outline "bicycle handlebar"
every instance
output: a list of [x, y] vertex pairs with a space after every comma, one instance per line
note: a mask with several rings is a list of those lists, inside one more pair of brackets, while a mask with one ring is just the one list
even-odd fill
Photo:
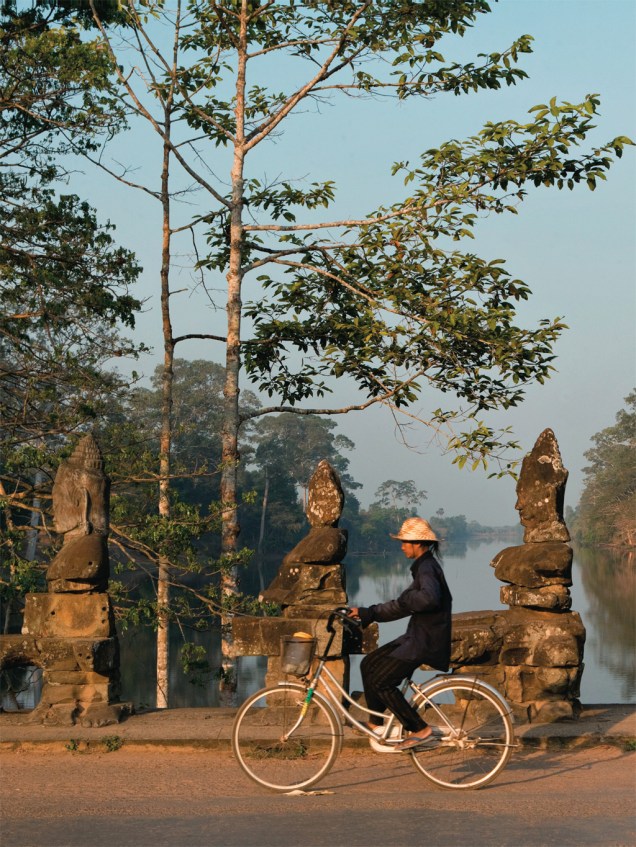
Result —
[[339, 619], [343, 625], [352, 626], [359, 629], [361, 626], [361, 621], [350, 616], [350, 610], [346, 607], [340, 607], [335, 609], [330, 613], [326, 627], [327, 631], [331, 633], [335, 632], [333, 625], [335, 619]]

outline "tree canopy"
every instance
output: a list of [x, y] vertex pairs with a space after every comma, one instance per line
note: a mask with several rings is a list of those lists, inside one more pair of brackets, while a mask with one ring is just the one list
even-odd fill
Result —
[[625, 407], [616, 414], [615, 424], [592, 436], [593, 446], [584, 454], [590, 464], [584, 468], [584, 486], [573, 523], [573, 532], [576, 538], [586, 544], [612, 544], [625, 547], [634, 547], [636, 543], [636, 391], [632, 391], [625, 399]]
[[22, 540], [36, 525], [55, 471], [58, 451], [68, 446], [65, 438], [102, 416], [125, 383], [112, 368], [113, 357], [134, 356], [144, 345], [126, 340], [121, 331], [132, 331], [140, 300], [132, 294], [141, 269], [131, 251], [115, 244], [110, 223], [100, 223], [92, 207], [75, 195], [60, 191], [68, 174], [60, 157], [72, 148], [90, 149], [121, 126], [121, 113], [111, 99], [110, 58], [71, 27], [57, 26], [67, 13], [43, 4], [19, 14], [10, 2], [0, 12], [0, 285], [3, 307], [0, 324], [0, 502], [2, 513], [3, 592], [12, 597], [35, 579]]

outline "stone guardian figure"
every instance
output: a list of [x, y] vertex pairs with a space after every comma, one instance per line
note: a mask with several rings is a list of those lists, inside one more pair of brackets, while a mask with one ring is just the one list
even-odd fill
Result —
[[70, 458], [62, 463], [57, 472], [52, 494], [55, 530], [64, 535], [63, 545], [46, 572], [49, 593], [100, 593], [106, 591], [109, 577], [109, 561], [107, 540], [109, 529], [109, 504], [110, 482], [104, 471], [104, 460], [98, 444], [92, 435], [87, 435], [79, 443]]

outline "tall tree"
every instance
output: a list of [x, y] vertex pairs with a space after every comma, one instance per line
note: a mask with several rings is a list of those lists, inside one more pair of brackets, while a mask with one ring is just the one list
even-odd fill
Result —
[[[532, 109], [526, 123], [510, 120], [488, 123], [472, 137], [423, 152], [416, 166], [398, 162], [393, 169], [409, 188], [401, 199], [346, 219], [325, 219], [322, 211], [331, 205], [336, 189], [330, 180], [301, 184], [286, 176], [270, 183], [248, 165], [261, 145], [282, 135], [292, 116], [336, 96], [392, 96], [401, 99], [451, 93], [458, 95], [515, 84], [525, 76], [516, 61], [531, 49], [531, 37], [523, 36], [505, 49], [466, 62], [447, 60], [439, 49], [452, 35], [460, 39], [490, 7], [484, 0], [444, 0], [437, 2], [350, 0], [277, 3], [248, 0], [190, 1], [181, 46], [189, 52], [187, 63], [174, 67], [147, 33], [151, 13], [166, 15], [167, 4], [125, 7], [132, 25], [165, 77], [161, 86], [153, 76], [149, 93], [174, 92], [174, 107], [200, 137], [197, 144], [176, 143], [156, 122], [155, 129], [187, 173], [207, 194], [212, 206], [200, 219], [210, 248], [200, 266], [226, 275], [225, 389], [222, 457], [223, 549], [229, 557], [238, 545], [237, 493], [239, 428], [248, 418], [276, 412], [337, 415], [379, 404], [414, 417], [446, 437], [460, 464], [470, 460], [475, 467], [506, 448], [507, 435], [493, 432], [480, 418], [485, 411], [510, 408], [523, 400], [524, 386], [550, 376], [554, 344], [563, 326], [559, 319], [545, 320], [529, 330], [518, 324], [515, 305], [531, 296], [527, 285], [511, 277], [500, 260], [490, 262], [456, 246], [471, 236], [479, 216], [516, 211], [529, 187], [595, 185], [629, 141], [622, 137], [588, 150], [581, 149], [594, 122], [599, 99], [589, 95], [581, 104], [551, 102]], [[245, 417], [239, 409], [240, 368], [249, 380], [275, 400]], [[346, 376], [357, 395], [349, 405], [308, 405], [329, 392], [334, 378]], [[459, 399], [459, 409], [432, 408], [426, 415], [414, 412], [416, 400], [430, 387]], [[216, 151], [218, 166], [204, 172], [205, 141]], [[121, 81], [129, 85], [134, 69], [121, 66]]]
[[8, 564], [8, 575], [3, 573], [3, 587], [10, 598], [34, 584], [29, 562], [35, 555], [31, 545], [25, 552], [24, 535], [34, 538], [40, 510], [56, 464], [50, 454], [64, 446], [67, 436], [93, 421], [107, 406], [111, 395], [123, 389], [124, 381], [106, 367], [113, 357], [135, 355], [144, 346], [132, 344], [120, 332], [134, 327], [134, 317], [141, 304], [131, 291], [140, 271], [132, 253], [114, 243], [111, 224], [100, 224], [89, 205], [74, 195], [59, 194], [58, 189], [66, 174], [58, 159], [72, 147], [92, 148], [100, 136], [110, 135], [121, 126], [121, 113], [111, 101], [110, 59], [92, 43], [81, 39], [74, 26], [65, 26], [66, 14], [44, 3], [20, 14], [8, 3], [0, 12], [0, 285], [3, 307], [0, 323], [0, 487], [3, 513], [3, 561]]
[[[177, 134], [182, 112], [175, 99], [183, 20], [181, 0], [174, 4], [150, 3], [137, 9], [133, 2], [127, 7], [118, 3], [115, 24], [124, 24], [123, 29], [113, 28], [110, 7], [105, 16], [98, 0], [86, 2], [92, 24], [98, 27], [102, 33], [109, 57], [116, 67], [121, 108], [130, 116], [146, 122], [158, 136], [160, 144], [159, 166], [146, 181], [134, 180], [125, 166], [114, 169], [108, 166], [102, 150], [97, 153], [84, 149], [77, 150], [123, 184], [159, 202], [161, 210], [160, 265], [159, 280], [163, 357], [161, 376], [161, 425], [157, 495], [157, 512], [168, 526], [172, 518], [171, 498], [174, 384], [174, 365], [177, 345], [192, 336], [174, 333], [172, 299], [175, 293], [172, 278], [175, 237], [189, 226], [180, 227], [174, 220], [174, 200], [188, 191], [174, 188], [173, 160], [184, 139]], [[169, 617], [171, 576], [168, 558], [159, 562], [157, 618], [157, 678], [156, 703], [158, 708], [167, 708], [169, 693]], [[149, 36], [144, 24], [150, 18], [158, 24], [168, 22], [168, 47], [163, 55]], [[118, 61], [110, 40], [113, 31], [122, 51], [139, 59], [138, 65], [133, 58], [131, 71], [125, 71]], [[142, 90], [151, 93], [150, 102], [137, 92], [134, 82], [138, 74], [143, 81]]]
[[415, 482], [412, 480], [398, 481], [394, 480], [387, 480], [378, 487], [375, 493], [378, 502], [382, 507], [396, 509], [401, 508], [414, 509], [427, 498], [427, 493], [423, 490], [417, 489]]

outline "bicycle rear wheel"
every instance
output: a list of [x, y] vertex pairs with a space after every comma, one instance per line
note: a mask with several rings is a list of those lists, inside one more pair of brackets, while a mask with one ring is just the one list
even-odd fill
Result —
[[514, 732], [508, 706], [498, 694], [477, 680], [456, 678], [445, 680], [422, 688], [426, 695], [427, 701], [416, 707], [424, 720], [432, 726], [436, 739], [423, 747], [412, 751], [413, 762], [423, 775], [437, 785], [449, 789], [478, 789], [490, 783], [507, 764], [514, 744]]
[[330, 705], [320, 694], [314, 692], [310, 702], [306, 705], [307, 691], [301, 684], [287, 683], [260, 690], [247, 699], [238, 712], [232, 729], [232, 745], [234, 754], [243, 771], [254, 781], [269, 789], [282, 792], [311, 787], [327, 774], [341, 750], [342, 742], [342, 729], [340, 721]]

